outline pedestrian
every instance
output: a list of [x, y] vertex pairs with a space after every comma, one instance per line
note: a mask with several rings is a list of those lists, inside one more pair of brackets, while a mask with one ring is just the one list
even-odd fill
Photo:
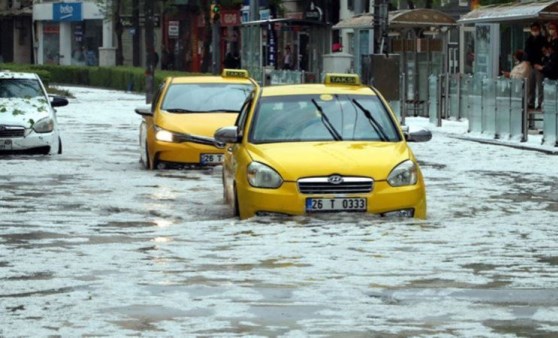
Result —
[[226, 55], [224, 61], [224, 68], [230, 69], [234, 69], [236, 68], [236, 64], [235, 60], [233, 56], [233, 53], [229, 51]]
[[502, 72], [504, 76], [508, 78], [523, 79], [528, 79], [532, 71], [532, 68], [530, 64], [526, 59], [526, 55], [523, 50], [517, 50], [513, 55], [515, 65], [510, 72]]
[[547, 43], [543, 48], [543, 53], [545, 57], [544, 64], [536, 64], [534, 67], [542, 73], [544, 77], [550, 80], [558, 80], [558, 54], [551, 43]]
[[552, 48], [556, 51], [558, 51], [558, 24], [555, 22], [551, 22], [547, 25], [548, 35], [548, 41], [552, 46]]
[[291, 51], [291, 49], [289, 45], [288, 44], [285, 48], [285, 54], [283, 60], [283, 69], [286, 70], [292, 70], [293, 68], [293, 57]]
[[527, 80], [528, 104], [529, 109], [535, 109], [535, 103], [537, 103], [537, 107], [540, 108], [543, 101], [543, 75], [539, 70], [534, 67], [534, 65], [543, 63], [543, 57], [542, 50], [545, 43], [545, 39], [542, 35], [541, 30], [541, 26], [539, 22], [533, 22], [530, 27], [530, 35], [526, 41], [524, 51], [526, 54], [526, 58], [531, 66], [531, 73]]

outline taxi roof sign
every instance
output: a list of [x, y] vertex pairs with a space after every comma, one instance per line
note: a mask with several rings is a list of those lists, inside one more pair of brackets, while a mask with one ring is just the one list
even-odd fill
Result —
[[328, 73], [325, 77], [324, 82], [327, 86], [329, 84], [346, 85], [361, 85], [360, 77], [356, 74], [352, 74], [332, 73]]
[[249, 78], [249, 73], [247, 70], [241, 69], [223, 69], [222, 76], [225, 77], [247, 78]]

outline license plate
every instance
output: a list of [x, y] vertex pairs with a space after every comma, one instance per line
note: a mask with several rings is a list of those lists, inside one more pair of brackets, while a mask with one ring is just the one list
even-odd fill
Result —
[[306, 201], [306, 211], [310, 212], [329, 211], [367, 211], [367, 198], [307, 198]]
[[223, 161], [224, 154], [201, 154], [200, 159], [200, 163], [203, 165], [214, 165], [221, 164]]
[[12, 140], [0, 140], [0, 150], [12, 150]]

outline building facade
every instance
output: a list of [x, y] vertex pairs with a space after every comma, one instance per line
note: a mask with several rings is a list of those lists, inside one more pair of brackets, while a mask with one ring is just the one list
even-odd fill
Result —
[[0, 36], [0, 63], [4, 62], [25, 64], [33, 62], [32, 33], [32, 0], [23, 1], [5, 0], [0, 0], [0, 29], [2, 33]]
[[64, 2], [42, 1], [33, 5], [32, 13], [33, 23], [33, 41], [34, 63], [43, 64], [110, 66], [115, 64], [115, 49], [113, 45], [113, 31], [112, 22], [108, 20], [94, 1], [82, 1]]

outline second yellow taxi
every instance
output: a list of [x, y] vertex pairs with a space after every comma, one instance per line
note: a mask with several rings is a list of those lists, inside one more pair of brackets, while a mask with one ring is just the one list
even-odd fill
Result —
[[136, 113], [144, 117], [140, 126], [139, 144], [140, 148], [140, 159], [145, 168], [149, 169], [166, 168], [181, 168], [187, 166], [206, 166], [221, 164], [223, 156], [223, 147], [215, 143], [213, 136], [216, 129], [234, 123], [241, 108], [247, 97], [257, 85], [249, 76], [247, 70], [225, 69], [221, 76], [199, 76], [169, 77], [161, 86], [154, 96], [151, 107], [146, 109], [135, 109]]
[[258, 88], [241, 111], [235, 125], [219, 129], [215, 134], [216, 140], [227, 143], [223, 167], [223, 182], [225, 199], [229, 202], [235, 213], [243, 219], [260, 214], [276, 213], [296, 215], [324, 212], [367, 212], [385, 216], [394, 216], [426, 218], [426, 198], [423, 177], [415, 156], [406, 141], [427, 141], [431, 139], [431, 132], [425, 129], [410, 131], [407, 127], [401, 128], [396, 118], [384, 99], [374, 88], [362, 85], [357, 75], [349, 74], [327, 74], [324, 84], [306, 84]]

